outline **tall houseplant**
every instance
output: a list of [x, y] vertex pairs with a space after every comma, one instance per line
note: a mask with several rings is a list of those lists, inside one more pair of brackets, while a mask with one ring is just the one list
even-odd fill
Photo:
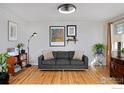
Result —
[[100, 43], [95, 43], [97, 44], [94, 44], [93, 48], [94, 54], [103, 54], [105, 48], [104, 44]]
[[8, 53], [1, 53], [0, 56], [0, 84], [8, 84], [9, 80], [8, 67], [7, 63], [6, 62], [8, 57], [9, 57]]

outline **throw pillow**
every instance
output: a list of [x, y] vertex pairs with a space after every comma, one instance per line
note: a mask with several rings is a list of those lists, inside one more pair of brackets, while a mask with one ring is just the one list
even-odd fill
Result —
[[83, 52], [79, 51], [75, 51], [73, 58], [74, 59], [78, 60], [82, 60]]
[[52, 51], [46, 50], [48, 51], [43, 51], [44, 60], [47, 60], [54, 59], [54, 57], [52, 53]]

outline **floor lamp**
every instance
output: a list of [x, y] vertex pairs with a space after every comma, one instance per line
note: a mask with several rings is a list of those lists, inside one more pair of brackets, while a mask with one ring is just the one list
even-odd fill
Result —
[[28, 42], [28, 47], [27, 45], [28, 52], [27, 56], [28, 56], [27, 60], [27, 64], [26, 67], [31, 67], [33, 65], [29, 64], [29, 58], [30, 50], [29, 52], [30, 48], [29, 47], [30, 41], [32, 38], [33, 37], [37, 35], [37, 33], [35, 32], [29, 37]]

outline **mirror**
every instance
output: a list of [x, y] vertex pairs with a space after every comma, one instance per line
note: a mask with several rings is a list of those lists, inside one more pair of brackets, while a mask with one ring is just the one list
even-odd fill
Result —
[[121, 57], [122, 56], [121, 51], [123, 47], [124, 49], [124, 20], [120, 20], [122, 21], [115, 22], [112, 24], [111, 25], [111, 47], [112, 55], [117, 55], [115, 56]]

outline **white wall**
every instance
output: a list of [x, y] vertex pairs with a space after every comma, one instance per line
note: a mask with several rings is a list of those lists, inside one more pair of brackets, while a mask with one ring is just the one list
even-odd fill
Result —
[[[104, 43], [105, 41], [105, 35], [104, 26], [103, 22], [85, 21], [42, 21], [44, 22], [32, 23], [28, 23], [25, 29], [25, 31], [21, 32], [19, 37], [20, 37], [19, 41], [21, 42], [25, 42], [26, 45], [29, 37], [33, 32], [37, 32], [38, 33], [37, 37], [32, 38], [31, 42], [30, 43], [30, 55], [31, 61], [29, 61], [33, 64], [37, 64], [38, 62], [37, 60], [39, 55], [41, 55], [43, 49], [44, 50], [48, 50], [46, 49], [54, 50], [58, 50], [63, 51], [63, 50], [67, 51], [74, 50], [79, 50], [83, 51], [85, 55], [87, 55], [89, 59], [89, 63], [93, 60], [93, 56], [92, 49], [93, 44], [97, 43], [98, 42]], [[65, 26], [67, 25], [77, 25], [77, 38], [78, 40], [76, 44], [72, 42], [71, 41], [68, 45], [66, 41], [66, 43], [65, 47], [50, 47], [49, 44], [49, 26]]]
[[[61, 51], [65, 50], [66, 51], [75, 50], [79, 50], [83, 51], [85, 55], [87, 55], [89, 59], [89, 63], [93, 60], [93, 56], [92, 49], [93, 44], [97, 43], [98, 42], [105, 42], [105, 35], [104, 24], [103, 22], [93, 21], [61, 21], [61, 20], [59, 21], [55, 19], [54, 21], [48, 20], [40, 22], [28, 23], [25, 22], [25, 21], [9, 12], [7, 12], [3, 10], [0, 9], [1, 13], [0, 11], [0, 52], [3, 52], [7, 50], [5, 49], [12, 47], [16, 47], [17, 43], [21, 43], [21, 42], [25, 44], [25, 48], [27, 51], [27, 41], [30, 36], [33, 32], [37, 32], [38, 33], [37, 37], [32, 38], [31, 42], [30, 43], [30, 55], [31, 61], [29, 61], [33, 64], [37, 64], [38, 62], [38, 56], [41, 55], [42, 51], [43, 50], [48, 50], [46, 49], [54, 50], [58, 51], [57, 50]], [[49, 26], [65, 26], [68, 25], [77, 25], [77, 38], [78, 40], [76, 44], [72, 42], [71, 41], [68, 45], [66, 41], [66, 43], [65, 47], [49, 47]], [[18, 40], [15, 42], [8, 41], [8, 20], [10, 20], [16, 22], [18, 25]]]
[[[12, 41], [8, 41], [8, 20], [10, 20], [17, 23], [18, 25], [18, 32], [21, 32], [23, 29], [24, 31], [24, 24], [23, 26], [24, 22], [22, 20], [12, 14], [5, 11], [1, 9], [0, 10], [0, 54], [2, 52], [6, 52], [7, 48], [8, 48], [12, 47], [10, 48], [16, 47], [16, 46], [18, 42], [18, 40], [13, 42]], [[19, 33], [18, 34], [19, 37]]]

